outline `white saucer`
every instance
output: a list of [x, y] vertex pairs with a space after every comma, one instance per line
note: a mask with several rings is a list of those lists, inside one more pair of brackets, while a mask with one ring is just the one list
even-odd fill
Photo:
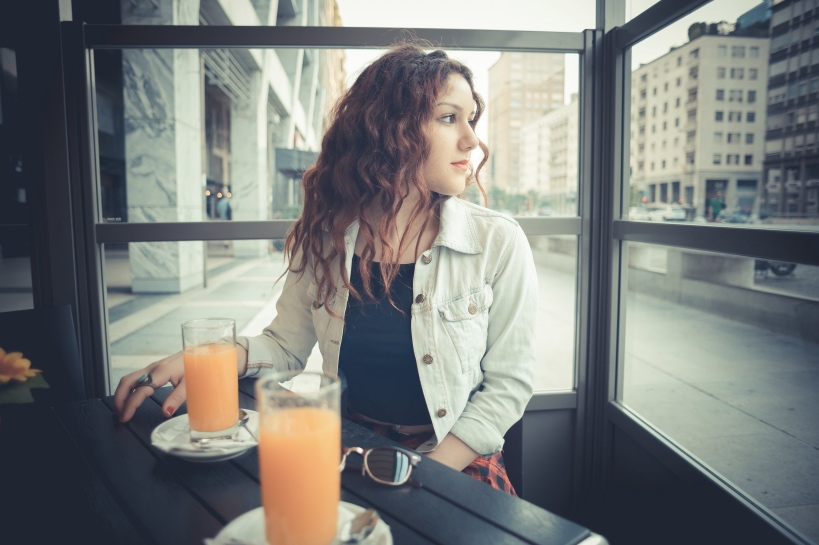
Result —
[[[259, 507], [243, 514], [232, 521], [222, 529], [216, 537], [211, 539], [205, 539], [205, 545], [227, 545], [238, 541], [247, 545], [267, 545], [264, 528], [264, 513], [263, 508]], [[392, 545], [393, 541], [389, 527], [383, 520], [379, 520], [370, 536], [361, 545]], [[357, 505], [343, 501], [339, 502], [338, 523], [339, 529], [346, 522], [365, 509]], [[339, 545], [339, 541], [335, 539], [331, 545]]]
[[[187, 413], [164, 421], [154, 429], [151, 435], [151, 443], [157, 449], [170, 455], [194, 462], [214, 462], [226, 460], [237, 457], [258, 444], [244, 428], [240, 427], [233, 440], [221, 440], [208, 442], [214, 448], [205, 450], [194, 446], [190, 441], [190, 432]], [[259, 418], [257, 411], [245, 409], [249, 416], [247, 426], [257, 434]]]

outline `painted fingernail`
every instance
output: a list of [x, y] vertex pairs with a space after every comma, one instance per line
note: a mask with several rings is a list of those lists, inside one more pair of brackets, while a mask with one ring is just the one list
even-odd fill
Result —
[[174, 407], [170, 406], [169, 406], [166, 411], [167, 416], [169, 416], [169, 417], [173, 414], [176, 409]]

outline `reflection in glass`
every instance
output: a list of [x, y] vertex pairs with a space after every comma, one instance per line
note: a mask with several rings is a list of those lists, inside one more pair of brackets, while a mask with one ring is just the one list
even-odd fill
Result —
[[819, 59], [819, 46], [805, 40], [803, 50], [789, 49], [788, 45], [802, 42], [804, 29], [814, 32], [810, 22], [801, 18], [802, 2], [761, 3], [716, 1], [632, 47], [632, 72], [629, 218], [668, 221], [669, 217], [657, 209], [680, 208], [681, 221], [792, 226], [819, 225], [819, 151], [814, 138], [819, 104], [819, 81], [811, 69]]
[[628, 242], [629, 261], [625, 329], [625, 354], [621, 402], [744, 492], [801, 531], [819, 537], [809, 505], [818, 503], [814, 481], [804, 477], [819, 473], [819, 422], [815, 408], [819, 398], [819, 348], [815, 331], [819, 307], [819, 268], [800, 264], [779, 264], [745, 257]]
[[24, 171], [23, 140], [19, 136], [24, 133], [23, 124], [29, 122], [20, 116], [16, 51], [0, 46], [0, 312], [30, 309], [34, 307], [32, 285], [30, 251], [30, 196]]

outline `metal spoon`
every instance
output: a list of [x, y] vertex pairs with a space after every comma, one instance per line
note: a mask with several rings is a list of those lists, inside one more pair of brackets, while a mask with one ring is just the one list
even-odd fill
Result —
[[339, 541], [343, 544], [354, 544], [362, 542], [371, 534], [380, 519], [378, 514], [374, 509], [369, 508], [357, 515], [343, 526], [339, 534]]
[[255, 434], [250, 428], [247, 424], [250, 416], [244, 409], [240, 409], [239, 414], [239, 425], [243, 427], [251, 436], [258, 443], [258, 438]]

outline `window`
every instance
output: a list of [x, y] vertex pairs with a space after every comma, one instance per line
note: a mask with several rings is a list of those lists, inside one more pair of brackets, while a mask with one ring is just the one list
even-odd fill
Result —
[[759, 47], [755, 46], [751, 46], [750, 48], [749, 46], [749, 56], [752, 58], [758, 58], [759, 56]]
[[668, 82], [665, 82], [664, 85], [664, 92], [667, 92], [669, 87], [669, 86]]
[[748, 73], [748, 79], [751, 80], [756, 80], [758, 76], [758, 69], [756, 68], [749, 68]]
[[679, 87], [681, 86], [681, 79], [679, 76], [676, 80], [676, 86]]
[[656, 117], [657, 106], [653, 106], [652, 109], [652, 114], [651, 112], [652, 117]]
[[731, 51], [732, 52], [731, 56], [734, 58], [744, 58], [745, 56], [745, 46], [732, 46]]
[[681, 100], [678, 96], [675, 100], [675, 107], [679, 107], [681, 103]]
[[746, 115], [746, 121], [749, 123], [754, 123], [755, 121], [755, 112], [751, 111], [748, 111]]
[[739, 154], [726, 154], [726, 164], [730, 165], [734, 164], [737, 165], [741, 164], [739, 162], [740, 158]]
[[723, 142], [723, 133], [721, 132], [715, 132], [714, 135], [714, 143], [719, 144]]
[[724, 100], [724, 95], [725, 93], [723, 89], [717, 89], [716, 92], [716, 99], [717, 101], [721, 101]]
[[721, 165], [721, 161], [722, 155], [718, 153], [715, 153], [713, 156], [713, 164], [716, 165]]
[[742, 68], [731, 68], [730, 77], [732, 79], [744, 79], [744, 69]]
[[676, 64], [677, 66], [681, 66], [682, 62], [682, 57], [680, 56], [678, 56], [676, 60]]
[[717, 78], [720, 79], [724, 79], [726, 75], [726, 68], [724, 67], [717, 67]]
[[754, 140], [754, 133], [746, 133], [745, 142], [747, 144], [753, 144]]
[[730, 111], [728, 117], [728, 121], [731, 122], [741, 122], [742, 118], [742, 112], [736, 111]]
[[742, 102], [743, 96], [743, 91], [741, 90], [730, 90], [729, 95], [729, 101], [734, 102]]
[[720, 57], [727, 57], [727, 46], [725, 45], [718, 45], [717, 48], [717, 56]]
[[747, 93], [747, 102], [750, 103], [755, 103], [756, 101], [756, 91], [754, 90], [749, 90]]
[[744, 164], [749, 166], [753, 164], [753, 155], [751, 154], [746, 154], [744, 157]]
[[657, 95], [657, 87], [653, 87], [652, 91], [652, 95], [655, 96]]
[[665, 102], [663, 104], [663, 113], [667, 113], [668, 109], [668, 104], [669, 103]]
[[666, 160], [662, 160], [661, 167], [664, 170], [666, 167]]
[[680, 121], [679, 117], [678, 117], [676, 118], [675, 119], [674, 126], [677, 127], [679, 127]]
[[662, 126], [662, 130], [664, 130], [664, 132], [667, 128], [667, 122], [665, 121], [663, 121]]
[[723, 111], [716, 111], [715, 114], [715, 121], [723, 121]]

